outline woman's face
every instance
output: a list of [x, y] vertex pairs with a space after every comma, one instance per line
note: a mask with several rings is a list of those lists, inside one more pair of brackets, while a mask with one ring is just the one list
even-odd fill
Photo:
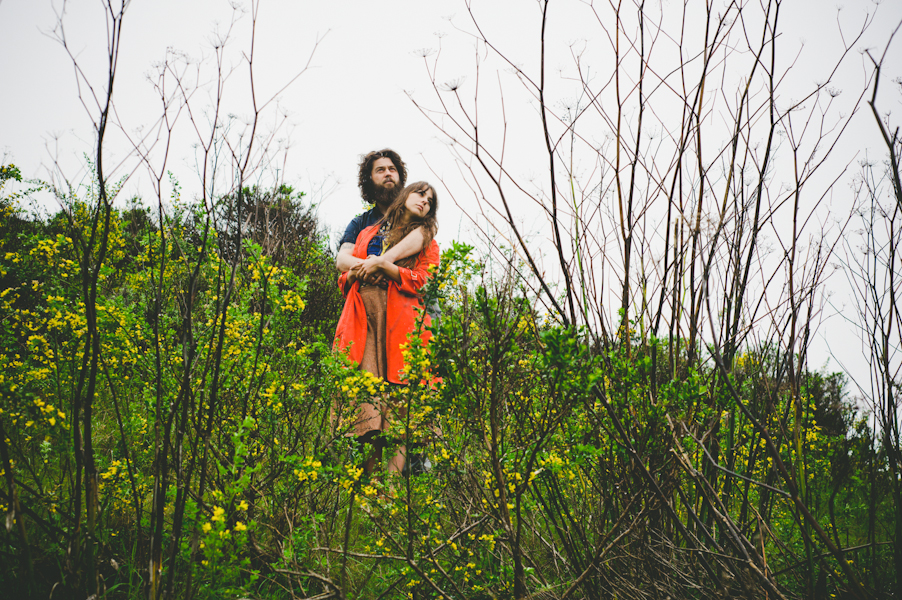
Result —
[[430, 187], [422, 191], [414, 191], [409, 194], [405, 203], [406, 210], [414, 217], [418, 219], [423, 219], [429, 214], [432, 204], [434, 196], [434, 192]]

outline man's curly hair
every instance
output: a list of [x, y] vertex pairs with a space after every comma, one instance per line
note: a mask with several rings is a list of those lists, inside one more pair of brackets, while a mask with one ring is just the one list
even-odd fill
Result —
[[375, 204], [376, 200], [376, 193], [375, 186], [371, 177], [374, 162], [381, 158], [388, 158], [391, 160], [398, 172], [399, 178], [398, 190], [404, 189], [407, 177], [407, 171], [406, 166], [399, 154], [390, 149], [382, 149], [384, 150], [370, 152], [363, 156], [359, 165], [358, 176], [358, 184], [363, 200], [370, 204]]

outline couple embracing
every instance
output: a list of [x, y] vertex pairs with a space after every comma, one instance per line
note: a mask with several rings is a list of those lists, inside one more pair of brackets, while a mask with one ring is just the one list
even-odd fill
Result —
[[[439, 249], [434, 239], [437, 229], [437, 196], [434, 188], [428, 183], [420, 182], [405, 186], [407, 175], [406, 167], [397, 152], [387, 149], [366, 154], [359, 165], [358, 183], [363, 199], [373, 204], [373, 208], [352, 220], [341, 240], [336, 266], [340, 272], [339, 283], [346, 300], [336, 331], [334, 348], [344, 351], [363, 370], [385, 381], [389, 386], [402, 384], [400, 373], [404, 366], [401, 345], [406, 344], [423, 308], [419, 292], [430, 276], [429, 269], [439, 264]], [[381, 434], [391, 419], [402, 415], [392, 414], [384, 399], [373, 398], [372, 402], [360, 403], [353, 425], [353, 433], [365, 448], [369, 446], [363, 468], [367, 474], [373, 473], [382, 462], [382, 450], [388, 444]], [[386, 467], [389, 473], [403, 471], [406, 449], [401, 445]], [[423, 344], [428, 343], [430, 318], [427, 313], [421, 338]]]

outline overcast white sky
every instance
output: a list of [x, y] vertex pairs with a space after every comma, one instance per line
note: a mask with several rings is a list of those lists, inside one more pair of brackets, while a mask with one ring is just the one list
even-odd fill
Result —
[[[384, 3], [362, 2], [261, 2], [255, 61], [259, 96], [269, 97], [303, 68], [320, 39], [309, 70], [281, 96], [280, 109], [289, 113], [291, 125], [280, 132], [290, 139], [286, 180], [306, 190], [336, 181], [341, 183], [322, 208], [322, 217], [336, 229], [361, 207], [355, 184], [357, 156], [365, 151], [389, 146], [397, 149], [409, 164], [413, 179], [430, 175], [420, 156], [443, 154], [432, 127], [420, 116], [404, 92], [429, 85], [420, 59], [413, 50], [437, 46], [434, 33], [451, 30], [443, 16], [455, 12], [452, 3], [403, 0]], [[71, 61], [60, 45], [48, 36], [62, 3], [37, 0], [1, 0], [0, 11], [0, 78], [4, 90], [0, 97], [0, 152], [8, 153], [7, 162], [16, 162], [26, 176], [45, 177], [52, 160], [47, 145], [62, 157], [68, 175], [73, 178], [84, 152], [89, 152], [92, 134], [86, 113], [79, 103]], [[119, 116], [128, 131], [152, 124], [159, 113], [159, 103], [147, 78], [170, 46], [198, 58], [211, 56], [215, 28], [226, 29], [233, 15], [229, 3], [222, 0], [135, 0], [126, 14], [116, 95]], [[105, 28], [99, 0], [74, 0], [67, 3], [66, 32], [79, 59], [96, 81], [102, 76]], [[187, 136], [170, 163], [188, 194], [196, 187], [193, 156]], [[248, 114], [246, 68], [232, 75], [226, 93], [235, 100], [230, 109], [239, 114]], [[237, 65], [248, 45], [250, 18], [247, 14], [235, 27], [228, 61]], [[136, 186], [144, 177], [138, 172]]]
[[[472, 42], [454, 26], [470, 30], [464, 0], [423, 1], [400, 0], [378, 3], [357, 0], [328, 1], [262, 1], [255, 47], [259, 96], [268, 97], [302, 69], [320, 39], [309, 70], [281, 95], [280, 109], [289, 112], [292, 125], [281, 130], [290, 140], [286, 179], [307, 191], [332, 180], [340, 183], [323, 208], [322, 218], [339, 229], [347, 213], [358, 209], [354, 175], [359, 153], [386, 146], [396, 148], [409, 164], [413, 179], [435, 178], [424, 163], [424, 156], [440, 176], [451, 180], [458, 171], [437, 132], [410, 102], [405, 91], [427, 100], [432, 90], [418, 50], [442, 48], [440, 83], [463, 76], [467, 85], [473, 85]], [[54, 154], [60, 157], [69, 177], [74, 177], [83, 152], [88, 152], [93, 138], [87, 114], [78, 101], [72, 62], [50, 33], [64, 4], [59, 0], [0, 0], [0, 115], [0, 150], [29, 177], [46, 176]], [[170, 47], [197, 58], [211, 57], [215, 30], [227, 28], [234, 12], [226, 0], [133, 0], [126, 14], [116, 95], [119, 118], [128, 132], [155, 122], [160, 105], [147, 78]], [[814, 81], [826, 76], [817, 72], [818, 62], [839, 45], [836, 4], [819, 0], [784, 1], [784, 36], [788, 47], [806, 43], [799, 69]], [[535, 61], [538, 8], [533, 0], [476, 0], [473, 8], [488, 32], [519, 61]], [[66, 5], [65, 25], [71, 48], [94, 81], [100, 81], [104, 68], [105, 28], [100, 0], [70, 0]], [[569, 44], [599, 32], [586, 19], [581, 1], [553, 1], [548, 26], [556, 45], [568, 52]], [[884, 0], [861, 48], [882, 45], [902, 16], [902, 1]], [[849, 31], [878, 6], [869, 0], [854, 0], [842, 3], [841, 19]], [[226, 93], [237, 101], [232, 108], [238, 114], [248, 114], [246, 68], [233, 75]], [[184, 190], [192, 190], [193, 154], [182, 146], [168, 163], [179, 174]], [[237, 65], [249, 39], [249, 14], [234, 29], [228, 61]], [[855, 147], [877, 143], [871, 122], [860, 123], [867, 134]], [[861, 72], [861, 59], [851, 61], [851, 82]], [[443, 224], [459, 221], [459, 217], [443, 214]], [[564, 66], [563, 55], [549, 70]], [[134, 185], [140, 190], [142, 180], [140, 172]]]
[[[399, 151], [410, 166], [411, 180], [445, 181], [460, 206], [471, 216], [479, 212], [472, 193], [460, 181], [460, 167], [437, 130], [424, 118], [407, 96], [431, 102], [432, 88], [419, 49], [441, 49], [439, 83], [463, 78], [464, 86], [475, 84], [473, 41], [459, 29], [471, 30], [464, 0], [395, 0], [380, 2], [353, 0], [263, 0], [259, 14], [255, 60], [258, 97], [269, 97], [302, 69], [314, 52], [309, 69], [282, 94], [270, 117], [285, 113], [290, 117], [275, 143], [288, 146], [283, 175], [287, 182], [321, 200], [320, 217], [336, 234], [361, 207], [355, 181], [358, 155], [387, 145]], [[84, 175], [82, 155], [91, 152], [92, 134], [89, 117], [80, 103], [71, 61], [51, 33], [64, 3], [58, 0], [0, 0], [0, 158], [18, 165], [26, 177], [48, 177], [56, 156], [68, 178], [75, 180]], [[234, 13], [226, 0], [133, 0], [125, 19], [116, 92], [117, 116], [129, 134], [150, 126], [159, 114], [159, 100], [147, 78], [171, 47], [198, 59], [212, 56], [216, 30], [226, 29]], [[869, 69], [859, 50], [883, 48], [891, 30], [902, 20], [902, 1], [845, 0], [842, 6], [829, 0], [785, 0], [782, 40], [792, 57], [804, 45], [794, 71], [802, 87], [826, 79], [825, 65], [841, 45], [839, 26], [848, 34], [877, 9], [878, 16], [836, 80], [846, 99], [856, 94]], [[471, 0], [488, 35], [527, 68], [537, 59], [538, 3], [532, 0]], [[106, 33], [100, 0], [72, 0], [66, 4], [65, 25], [70, 47], [92, 81], [102, 81]], [[552, 0], [549, 20], [549, 76], [570, 64], [570, 45], [599, 35], [597, 26], [586, 21], [585, 3], [574, 0]], [[235, 25], [227, 61], [239, 67], [228, 82], [229, 111], [248, 115], [247, 72], [239, 54], [248, 47], [250, 14]], [[884, 156], [871, 115], [862, 113], [853, 122], [835, 164], [842, 166], [865, 155]], [[183, 121], [169, 164], [189, 197], [198, 194], [190, 130]], [[440, 183], [440, 243], [468, 236], [468, 220]], [[534, 130], [510, 127], [512, 155], [535, 146]], [[138, 169], [125, 187], [127, 194], [152, 198], [146, 174]], [[533, 110], [527, 98], [506, 96], [509, 121]], [[896, 40], [884, 86], [900, 73], [902, 40]], [[540, 174], [545, 157], [524, 156], [521, 171], [528, 179], [534, 166]], [[499, 66], [487, 64], [479, 84], [505, 74]], [[111, 145], [110, 165], [127, 157], [127, 145]], [[130, 173], [134, 163], [126, 162], [115, 176]], [[675, 0], [663, 1], [666, 11], [681, 5]], [[824, 363], [828, 354], [819, 350], [815, 362]], [[898, 95], [886, 109], [900, 110]], [[834, 193], [844, 194], [849, 188], [841, 182]]]

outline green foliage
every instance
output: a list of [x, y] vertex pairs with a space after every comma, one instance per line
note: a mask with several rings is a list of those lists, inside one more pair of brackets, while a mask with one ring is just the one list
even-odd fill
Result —
[[[429, 350], [413, 342], [405, 349], [407, 385], [390, 389], [330, 350], [339, 303], [328, 249], [300, 195], [285, 187], [274, 190], [244, 189], [238, 198], [222, 198], [218, 230], [204, 212], [186, 203], [164, 218], [135, 202], [109, 216], [106, 258], [99, 268], [95, 303], [85, 303], [82, 241], [96, 211], [89, 198], [68, 200], [63, 213], [42, 221], [9, 209], [0, 224], [2, 372], [0, 379], [5, 482], [0, 501], [23, 527], [0, 530], [0, 552], [34, 564], [36, 596], [83, 597], [90, 559], [105, 597], [145, 597], [152, 582], [174, 597], [309, 597], [343, 591], [350, 598], [505, 598], [541, 591], [558, 596], [575, 584], [572, 597], [707, 597], [680, 586], [687, 573], [721, 595], [757, 597], [767, 589], [763, 579], [735, 569], [736, 539], [755, 540], [743, 550], [766, 557], [768, 576], [788, 598], [804, 595], [809, 566], [823, 572], [826, 593], [845, 594], [849, 585], [831, 554], [803, 523], [778, 468], [777, 458], [797, 473], [804, 504], [829, 535], [852, 548], [858, 574], [877, 594], [889, 590], [891, 492], [885, 480], [886, 458], [866, 420], [845, 396], [843, 375], [806, 372], [797, 394], [781, 380], [781, 354], [773, 348], [749, 348], [735, 356], [726, 375], [709, 365], [682, 366], [687, 344], [625, 334], [605, 346], [588, 331], [547, 320], [513, 275], [489, 279], [467, 245], [451, 244], [423, 294], [442, 309]], [[386, 458], [402, 447], [427, 457], [431, 469], [408, 477], [366, 476], [360, 467], [365, 452], [346, 435], [357, 404], [376, 399], [392, 404], [396, 416], [386, 434]], [[89, 430], [99, 491], [94, 553], [88, 558], [73, 553], [89, 516], [83, 480], [92, 475], [72, 450]], [[88, 315], [95, 313], [101, 354], [90, 419], [84, 412]], [[28, 593], [25, 570], [3, 569], [0, 585]]]

